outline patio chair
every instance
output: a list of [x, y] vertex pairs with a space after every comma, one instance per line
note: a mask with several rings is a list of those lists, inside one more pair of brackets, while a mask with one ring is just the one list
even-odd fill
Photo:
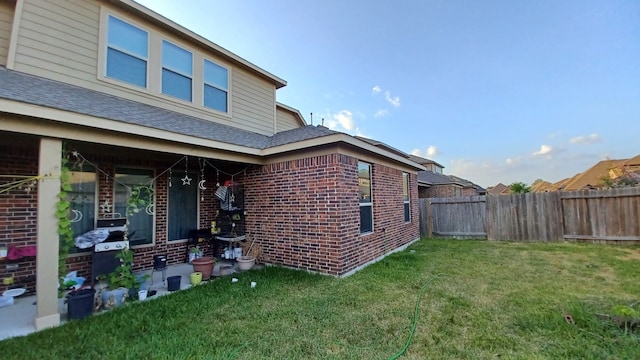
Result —
[[151, 279], [151, 281], [152, 286], [154, 282], [153, 277], [154, 272], [159, 271], [162, 273], [163, 286], [166, 282], [167, 258], [167, 254], [163, 254], [165, 255], [154, 255], [153, 258], [153, 267]]

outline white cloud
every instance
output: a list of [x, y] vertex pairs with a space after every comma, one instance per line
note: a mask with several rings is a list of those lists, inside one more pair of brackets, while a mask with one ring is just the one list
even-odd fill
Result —
[[397, 96], [391, 96], [389, 91], [385, 91], [385, 98], [389, 103], [395, 107], [399, 107], [400, 105], [400, 98]]
[[507, 158], [505, 161], [506, 165], [511, 166], [515, 165], [518, 161], [518, 159], [511, 158]]
[[430, 145], [425, 152], [419, 149], [413, 149], [410, 154], [417, 156], [425, 158], [429, 158], [434, 157], [440, 154], [439, 148], [438, 150], [436, 146]]
[[589, 144], [599, 142], [601, 139], [600, 135], [596, 133], [594, 133], [587, 136], [581, 136], [575, 137], [570, 139], [570, 143], [575, 144]]
[[550, 156], [550, 155], [553, 150], [553, 149], [551, 146], [542, 144], [540, 150], [533, 153], [532, 155], [535, 156], [542, 156], [540, 155]]
[[375, 118], [383, 117], [387, 115], [388, 115], [389, 111], [385, 109], [383, 109], [376, 111], [376, 113], [374, 115]]
[[382, 90], [380, 86], [377, 85], [372, 88], [372, 94], [375, 94], [373, 95], [380, 93]]
[[339, 128], [350, 131], [355, 128], [355, 124], [353, 120], [353, 116], [351, 112], [347, 110], [343, 110], [335, 114], [330, 115], [331, 117], [326, 123], [327, 127], [333, 130], [339, 130]]

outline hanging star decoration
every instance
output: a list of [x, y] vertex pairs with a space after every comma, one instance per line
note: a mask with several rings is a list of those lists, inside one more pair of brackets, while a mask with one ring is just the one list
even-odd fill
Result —
[[188, 177], [189, 176], [185, 174], [185, 177], [181, 179], [183, 183], [183, 185], [190, 185], [192, 179]]
[[112, 205], [110, 204], [108, 199], [106, 199], [100, 206], [102, 212], [105, 213], [110, 213], [111, 211]]

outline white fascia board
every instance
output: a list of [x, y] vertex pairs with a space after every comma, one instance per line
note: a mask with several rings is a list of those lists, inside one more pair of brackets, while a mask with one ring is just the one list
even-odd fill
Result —
[[209, 148], [255, 156], [261, 156], [261, 150], [252, 148], [175, 133], [170, 131], [163, 130], [96, 117], [62, 110], [39, 106], [31, 104], [4, 99], [0, 99], [0, 109], [6, 113], [50, 120], [73, 125], [118, 132], [162, 140]]
[[331, 144], [336, 143], [345, 143], [353, 146], [406, 165], [419, 170], [427, 170], [423, 166], [408, 159], [397, 155], [394, 153], [387, 151], [363, 141], [357, 139], [347, 134], [341, 133], [334, 134], [315, 138], [269, 148], [266, 149], [261, 153], [266, 156], [292, 151], [305, 149], [311, 147]]

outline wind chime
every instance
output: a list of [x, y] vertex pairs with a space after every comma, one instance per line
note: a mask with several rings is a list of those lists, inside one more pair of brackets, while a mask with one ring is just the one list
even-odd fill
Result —
[[205, 162], [203, 158], [200, 162], [200, 160], [202, 159], [198, 158], [198, 162], [200, 169], [200, 177], [201, 179], [198, 184], [198, 188], [200, 189], [201, 195], [200, 201], [204, 203], [204, 190], [206, 190], [205, 183], [206, 182], [204, 173], [205, 167]]

